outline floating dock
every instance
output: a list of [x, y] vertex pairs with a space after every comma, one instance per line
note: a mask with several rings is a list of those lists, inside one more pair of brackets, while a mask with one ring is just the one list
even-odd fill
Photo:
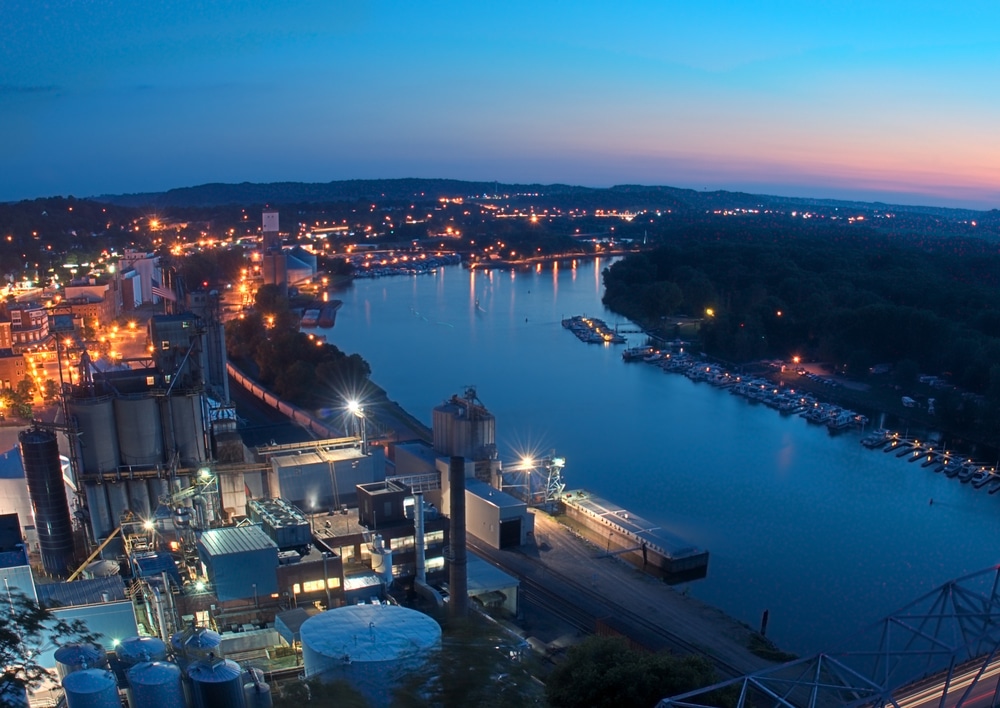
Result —
[[685, 576], [684, 580], [706, 576], [709, 553], [615, 504], [584, 490], [571, 490], [563, 493], [560, 498], [566, 515], [579, 523], [594, 534], [593, 541], [599, 545], [606, 544], [608, 553], [622, 556], [642, 567], [655, 568], [670, 576]]

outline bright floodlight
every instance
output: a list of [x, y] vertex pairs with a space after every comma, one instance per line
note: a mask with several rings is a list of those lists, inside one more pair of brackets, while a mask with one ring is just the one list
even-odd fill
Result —
[[210, 476], [210, 470], [207, 468], [203, 468], [199, 469], [199, 476], [203, 478], [206, 478]]
[[348, 411], [355, 415], [360, 415], [361, 411], [361, 407], [358, 401], [354, 399], [352, 399], [347, 402]]
[[154, 524], [152, 520], [146, 520], [143, 524], [143, 528], [148, 531], [152, 530], [154, 528]]
[[524, 456], [521, 460], [522, 466], [526, 468], [534, 467], [535, 466], [533, 458], [529, 456]]

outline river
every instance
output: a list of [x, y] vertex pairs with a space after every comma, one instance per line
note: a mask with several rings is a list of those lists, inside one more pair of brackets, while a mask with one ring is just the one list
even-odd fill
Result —
[[710, 551], [708, 577], [679, 587], [756, 628], [765, 609], [769, 610], [768, 635], [786, 650], [804, 654], [836, 649], [854, 632], [950, 579], [997, 563], [999, 554], [990, 545], [1000, 530], [1000, 495], [993, 496], [891, 455], [862, 448], [855, 432], [834, 436], [796, 416], [787, 417], [716, 388], [647, 365], [622, 363], [622, 346], [585, 345], [559, 324], [562, 318], [585, 313], [615, 323], [624, 321], [601, 305], [603, 260], [588, 260], [576, 264], [545, 264], [529, 271], [471, 271], [452, 265], [429, 275], [358, 280], [337, 296], [345, 300], [328, 340], [347, 352], [359, 352], [372, 366], [372, 378], [413, 415], [429, 424], [433, 407], [472, 384], [496, 420], [500, 458], [511, 462], [527, 451], [565, 455], [568, 488], [588, 488]]

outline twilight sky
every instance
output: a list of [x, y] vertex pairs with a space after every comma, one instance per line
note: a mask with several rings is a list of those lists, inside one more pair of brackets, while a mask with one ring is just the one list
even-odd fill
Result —
[[362, 0], [118, 0], [0, 0], [0, 201], [46, 196], [155, 191], [210, 182], [319, 181], [356, 178], [429, 177], [606, 186], [630, 183], [1000, 209], [1000, 2], [984, 1], [776, 0], [724, 2], [546, 0], [490, 2]]

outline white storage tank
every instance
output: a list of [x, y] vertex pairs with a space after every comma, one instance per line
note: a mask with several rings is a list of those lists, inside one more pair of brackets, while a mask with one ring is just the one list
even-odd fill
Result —
[[245, 708], [245, 702], [243, 686], [243, 673], [238, 664], [230, 660], [211, 657], [191, 663], [186, 670], [191, 682], [192, 701], [194, 708]]
[[419, 669], [440, 644], [441, 628], [435, 620], [423, 613], [393, 605], [353, 605], [330, 610], [305, 620], [300, 630], [306, 677], [320, 676], [323, 681], [347, 680], [375, 706], [389, 706], [392, 699], [392, 692], [399, 680], [409, 672]]
[[373, 538], [370, 549], [371, 557], [372, 571], [380, 577], [387, 590], [391, 587], [393, 581], [392, 566], [392, 552], [386, 545], [383, 538], [380, 534], [376, 534]]
[[69, 643], [59, 647], [54, 653], [57, 674], [61, 680], [72, 673], [87, 669], [99, 669], [108, 668], [108, 664], [106, 652], [100, 645], [93, 643]]
[[161, 639], [155, 637], [144, 637], [134, 636], [121, 641], [115, 650], [117, 658], [127, 668], [145, 662], [165, 661], [167, 656], [166, 645]]
[[67, 675], [62, 681], [63, 687], [68, 708], [121, 708], [121, 701], [119, 697], [117, 684], [113, 673], [105, 669], [84, 669]]
[[183, 690], [181, 669], [174, 664], [161, 661], [139, 663], [131, 667], [127, 672], [130, 694], [130, 708], [185, 708], [186, 704]]

